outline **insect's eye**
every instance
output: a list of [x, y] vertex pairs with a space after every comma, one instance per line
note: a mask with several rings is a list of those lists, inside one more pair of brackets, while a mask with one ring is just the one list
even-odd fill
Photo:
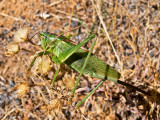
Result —
[[41, 39], [44, 39], [46, 37], [42, 36], [41, 35]]

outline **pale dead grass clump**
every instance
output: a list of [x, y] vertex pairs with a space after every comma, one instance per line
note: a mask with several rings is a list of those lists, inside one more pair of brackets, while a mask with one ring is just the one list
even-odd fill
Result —
[[13, 56], [18, 53], [20, 49], [19, 44], [20, 43], [21, 43], [27, 40], [29, 28], [21, 28], [15, 32], [13, 41], [5, 47], [5, 55], [8, 56], [12, 57]]
[[19, 30], [15, 32], [17, 33], [14, 34], [14, 42], [19, 43], [21, 43], [27, 40], [28, 35], [29, 31], [29, 28], [19, 28], [21, 29], [17, 29]]
[[28, 91], [29, 93], [30, 86], [27, 84], [23, 83], [21, 84], [16, 86], [14, 89], [16, 89], [16, 92], [17, 98], [20, 98], [26, 95], [27, 93]]
[[63, 81], [67, 89], [68, 89], [72, 90], [75, 84], [75, 74], [73, 72], [71, 77], [68, 73], [66, 73], [63, 78]]
[[8, 56], [12, 57], [13, 56], [20, 51], [18, 50], [20, 49], [18, 44], [10, 44], [6, 46], [5, 49], [5, 55]]
[[[50, 57], [46, 55], [45, 57], [45, 55], [41, 57], [40, 56], [36, 58], [35, 63], [33, 65], [32, 70], [35, 71], [36, 74], [40, 73], [40, 74], [44, 75], [45, 74], [50, 70], [51, 66], [51, 61]], [[36, 56], [31, 57], [33, 58]]]

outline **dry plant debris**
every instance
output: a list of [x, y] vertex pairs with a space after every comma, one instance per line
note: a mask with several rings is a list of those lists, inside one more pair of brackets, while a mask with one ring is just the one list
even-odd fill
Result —
[[36, 59], [34, 64], [32, 68], [33, 72], [34, 70], [36, 74], [40, 73], [41, 74], [45, 74], [50, 70], [51, 64], [51, 60], [49, 56], [45, 56], [45, 55], [41, 57], [37, 57], [37, 59]]
[[29, 28], [19, 28], [21, 29], [17, 29], [19, 30], [15, 32], [17, 33], [14, 34], [14, 42], [19, 43], [21, 43], [27, 40], [28, 35], [29, 31]]
[[19, 45], [18, 44], [14, 44], [12, 43], [13, 44], [8, 44], [5, 48], [5, 55], [8, 56], [14, 56], [17, 52], [18, 54], [19, 49]]
[[[23, 119], [61, 119], [65, 120], [74, 119], [92, 119], [96, 120], [109, 119], [121, 119], [126, 120], [145, 119], [151, 119], [158, 120], [160, 117], [160, 47], [160, 4], [159, 0], [107, 0], [93, 0], [62, 0], [58, 1], [54, 0], [47, 1], [35, 0], [20, 1], [14, 0], [2, 0], [0, 3], [0, 119], [4, 120]], [[148, 97], [135, 91], [112, 82], [106, 81], [80, 108], [83, 114], [79, 114], [74, 108], [74, 105], [90, 92], [97, 84], [100, 80], [84, 76], [82, 77], [74, 98], [72, 107], [68, 102], [70, 95], [70, 90], [78, 74], [66, 66], [62, 66], [62, 68], [55, 84], [56, 88], [51, 90], [50, 84], [56, 69], [54, 64], [50, 70], [44, 70], [45, 74], [42, 73], [35, 76], [32, 71], [28, 72], [28, 64], [32, 63], [29, 58], [37, 52], [41, 50], [40, 43], [39, 44], [40, 39], [37, 33], [43, 30], [59, 35], [62, 31], [66, 35], [69, 33], [73, 34], [72, 38], [73, 42], [78, 43], [85, 39], [90, 33], [92, 31], [97, 34], [97, 41], [93, 53], [104, 61], [122, 73], [121, 79], [134, 85], [151, 93], [153, 97]], [[91, 41], [84, 46], [87, 50], [91, 45]], [[13, 56], [11, 57], [5, 56], [5, 51], [4, 47], [8, 49], [7, 55]], [[19, 33], [18, 29], [25, 28], [23, 34]], [[26, 41], [32, 39], [30, 40], [38, 46]], [[106, 33], [106, 29], [109, 36], [107, 38]], [[17, 88], [17, 90], [12, 91], [13, 88]], [[114, 46], [115, 51], [112, 50]], [[109, 38], [112, 40], [109, 42]]]

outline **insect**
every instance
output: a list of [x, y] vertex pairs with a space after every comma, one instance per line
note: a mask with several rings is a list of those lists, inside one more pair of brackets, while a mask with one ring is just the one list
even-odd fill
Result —
[[[40, 56], [45, 55], [52, 54], [52, 59], [57, 65], [58, 66], [52, 81], [52, 88], [56, 80], [56, 78], [60, 69], [61, 64], [64, 63], [70, 67], [71, 68], [80, 73], [77, 79], [74, 87], [71, 93], [70, 102], [72, 102], [72, 99], [74, 96], [75, 91], [79, 82], [81, 76], [84, 74], [91, 77], [102, 79], [100, 83], [81, 101], [76, 105], [76, 108], [80, 108], [79, 107], [91, 94], [95, 92], [100, 85], [106, 80], [112, 81], [117, 83], [134, 89], [147, 95], [149, 95], [148, 93], [136, 87], [124, 82], [119, 80], [120, 76], [120, 73], [109, 65], [104, 62], [94, 55], [92, 53], [93, 48], [96, 40], [96, 38], [94, 34], [92, 34], [86, 39], [77, 45], [74, 45], [68, 42], [65, 42], [65, 40], [70, 39], [71, 35], [70, 35], [66, 37], [62, 35], [58, 37], [52, 34], [43, 32], [41, 33], [40, 34], [42, 46], [42, 50], [43, 48], [44, 52], [39, 52], [38, 54], [31, 63], [30, 67], [32, 67], [37, 57]], [[89, 51], [86, 51], [80, 48], [84, 45], [84, 44], [93, 39], [94, 38], [92, 45]]]

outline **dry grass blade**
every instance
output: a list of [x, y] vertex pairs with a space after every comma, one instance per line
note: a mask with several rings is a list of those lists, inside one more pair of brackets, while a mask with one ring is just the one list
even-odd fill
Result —
[[[95, 4], [93, 0], [91, 0], [93, 5], [94, 5], [95, 8], [101, 23], [103, 27], [107, 37], [108, 38], [113, 50], [118, 61], [119, 65], [121, 65], [121, 62], [117, 53], [114, 47], [111, 39], [107, 30], [107, 28], [103, 20], [101, 11], [100, 10], [100, 3], [99, 5], [100, 1], [95, 1], [99, 4]], [[122, 68], [121, 69], [122, 71]]]
[[0, 15], [14, 19], [16, 21], [18, 21], [25, 22], [25, 21], [19, 18], [14, 17], [6, 14], [4, 13], [0, 13]]

